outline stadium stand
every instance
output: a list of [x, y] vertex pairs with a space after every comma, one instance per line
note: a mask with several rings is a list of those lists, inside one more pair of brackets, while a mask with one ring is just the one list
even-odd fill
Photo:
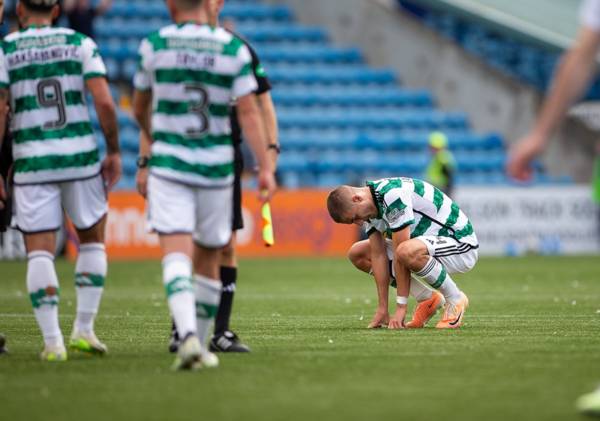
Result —
[[[506, 154], [501, 137], [494, 134], [476, 134], [470, 130], [467, 116], [460, 112], [447, 112], [436, 109], [435, 100], [427, 89], [405, 89], [393, 70], [372, 68], [364, 60], [360, 48], [332, 46], [326, 29], [296, 23], [291, 9], [286, 6], [262, 4], [259, 0], [228, 0], [222, 17], [235, 20], [237, 31], [250, 40], [256, 48], [274, 85], [273, 95], [277, 108], [283, 152], [280, 159], [279, 172], [282, 183], [287, 188], [312, 187], [327, 187], [342, 183], [361, 183], [365, 178], [398, 175], [421, 177], [428, 162], [427, 137], [432, 130], [442, 130], [448, 134], [451, 149], [455, 152], [458, 166], [457, 181], [463, 184], [499, 184], [507, 182], [502, 170]], [[105, 59], [112, 83], [128, 89], [136, 67], [137, 48], [141, 38], [169, 22], [164, 2], [157, 0], [116, 0], [111, 11], [96, 20], [96, 31], [101, 52]], [[124, 107], [118, 111], [124, 159], [124, 176], [118, 188], [133, 189], [135, 185], [135, 162], [139, 130]], [[548, 181], [539, 170], [537, 181]], [[97, 128], [97, 117], [92, 113]]]
[[[490, 0], [485, 2], [446, 0], [397, 0], [400, 7], [422, 20], [424, 24], [460, 45], [467, 51], [488, 63], [491, 67], [530, 85], [541, 91], [546, 91], [561, 53], [571, 44], [576, 32], [576, 16], [579, 6], [579, 0], [544, 1]], [[586, 99], [600, 99], [600, 77], [589, 89]]]

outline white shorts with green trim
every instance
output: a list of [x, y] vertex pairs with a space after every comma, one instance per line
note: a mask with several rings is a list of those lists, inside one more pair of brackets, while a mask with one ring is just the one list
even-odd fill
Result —
[[108, 211], [106, 192], [102, 177], [98, 175], [87, 179], [54, 183], [15, 185], [14, 190], [16, 222], [18, 229], [24, 233], [33, 233], [59, 230], [63, 223], [63, 208], [76, 228], [80, 230], [86, 230], [97, 224]]
[[232, 230], [231, 226], [232, 212], [233, 186], [215, 188], [211, 188], [187, 185], [151, 175], [148, 181], [148, 204], [147, 213], [149, 229], [163, 235], [192, 233], [194, 242], [201, 246], [209, 248], [220, 248], [224, 246], [230, 241]]
[[[425, 244], [428, 250], [428, 254], [440, 262], [444, 267], [448, 273], [464, 273], [470, 271], [475, 265], [478, 259], [478, 246], [474, 246], [467, 243], [462, 243], [450, 237], [434, 236], [421, 236], [415, 238]], [[392, 240], [386, 238], [386, 250], [388, 259], [393, 260], [393, 245]]]

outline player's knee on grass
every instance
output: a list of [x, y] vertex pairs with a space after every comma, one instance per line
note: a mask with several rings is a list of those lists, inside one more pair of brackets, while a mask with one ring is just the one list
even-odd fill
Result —
[[350, 248], [347, 254], [348, 259], [351, 261], [354, 266], [360, 270], [365, 272], [369, 272], [371, 268], [370, 257], [370, 252], [369, 247], [368, 240], [354, 243]]
[[421, 241], [415, 240], [409, 240], [399, 244], [395, 251], [395, 255], [399, 262], [413, 272], [421, 269], [426, 264], [429, 257], [427, 249]]

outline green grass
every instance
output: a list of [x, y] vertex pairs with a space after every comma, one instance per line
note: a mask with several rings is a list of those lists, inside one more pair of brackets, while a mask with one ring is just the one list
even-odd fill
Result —
[[[25, 290], [25, 263], [0, 263], [0, 330], [8, 335], [10, 355], [0, 357], [0, 420], [208, 420], [227, 419], [256, 420], [363, 420], [380, 418], [406, 420], [580, 420], [573, 407], [576, 397], [600, 384], [600, 267], [598, 258], [529, 257], [521, 259], [482, 259], [472, 272], [455, 278], [472, 301], [461, 331], [438, 331], [433, 328], [408, 331], [366, 330], [375, 305], [373, 282], [341, 259], [283, 260], [243, 260], [232, 326], [254, 349], [250, 355], [222, 355], [220, 368], [196, 373], [173, 373], [169, 368], [173, 358], [166, 351], [169, 322], [158, 262], [112, 263], [96, 331], [110, 348], [110, 355], [98, 360], [71, 354], [68, 363], [50, 364], [36, 360], [42, 343]], [[70, 333], [75, 307], [71, 264], [58, 262], [58, 274], [62, 280], [61, 323], [65, 335]]]

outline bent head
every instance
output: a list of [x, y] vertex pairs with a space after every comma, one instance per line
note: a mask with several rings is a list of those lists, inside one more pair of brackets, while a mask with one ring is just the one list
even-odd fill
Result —
[[336, 223], [361, 225], [366, 221], [374, 216], [373, 211], [374, 206], [369, 200], [369, 196], [365, 194], [364, 188], [358, 188], [345, 185], [337, 188], [328, 194], [327, 204], [328, 210], [331, 217]]

